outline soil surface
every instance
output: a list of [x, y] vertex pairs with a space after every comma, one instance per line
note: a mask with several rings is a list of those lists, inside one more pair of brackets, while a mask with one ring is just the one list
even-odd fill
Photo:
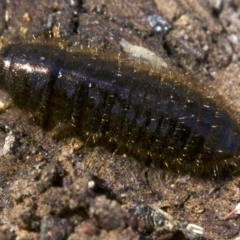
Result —
[[[0, 98], [2, 103], [0, 121], [0, 239], [162, 239], [237, 239], [240, 229], [240, 219], [238, 215], [225, 218], [236, 206], [240, 198], [240, 176], [232, 176], [226, 179], [204, 179], [179, 175], [165, 170], [143, 167], [137, 160], [124, 156], [114, 155], [99, 147], [91, 149], [84, 147], [82, 142], [75, 138], [54, 140], [52, 133], [46, 132], [31, 122], [31, 117], [13, 106], [5, 92], [0, 92]], [[125, 39], [128, 43], [148, 49], [160, 57], [169, 70], [192, 74], [193, 80], [213, 85], [235, 110], [238, 117], [240, 106], [240, 69], [239, 65], [240, 53], [240, 2], [236, 0], [114, 0], [98, 0], [80, 1], [70, 0], [43, 1], [21, 0], [17, 1], [0, 1], [0, 29], [1, 41], [3, 45], [9, 42], [20, 42], [35, 38], [44, 37], [59, 38], [71, 43], [88, 43], [93, 47], [123, 52], [121, 40]], [[204, 235], [194, 235], [186, 228], [189, 223], [204, 227]], [[162, 220], [162, 224], [153, 223], [153, 216]], [[169, 218], [157, 209], [162, 209], [174, 218]]]

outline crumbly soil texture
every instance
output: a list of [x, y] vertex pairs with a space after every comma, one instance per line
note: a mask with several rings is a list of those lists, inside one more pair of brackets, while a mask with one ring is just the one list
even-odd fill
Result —
[[[55, 132], [45, 132], [33, 123], [32, 117], [13, 106], [4, 92], [0, 92], [0, 98], [2, 105], [0, 119], [0, 239], [124, 239], [226, 239], [237, 239], [240, 229], [240, 217], [235, 213], [230, 218], [225, 218], [238, 204], [240, 196], [240, 178], [236, 176], [218, 180], [197, 178], [190, 176], [179, 175], [165, 170], [143, 167], [136, 159], [112, 154], [100, 147], [88, 148], [78, 138], [54, 139]], [[149, 49], [166, 62], [169, 71], [177, 69], [181, 72], [192, 74], [195, 80], [211, 83], [235, 106], [237, 112], [240, 105], [239, 93], [240, 73], [239, 61], [240, 57], [240, 4], [238, 0], [115, 0], [111, 1], [103, 0], [76, 1], [78, 0], [34, 1], [28, 0], [10, 1], [0, 1], [0, 27], [1, 43], [20, 41], [42, 37], [63, 39], [70, 43], [87, 43], [94, 47], [103, 49], [107, 48], [119, 52], [123, 51], [120, 43], [122, 39], [134, 45]], [[151, 215], [157, 214], [159, 208], [173, 217], [172, 224], [173, 228], [162, 227], [160, 223], [153, 223]], [[190, 235], [184, 230], [189, 223], [198, 225], [204, 229], [204, 234]]]

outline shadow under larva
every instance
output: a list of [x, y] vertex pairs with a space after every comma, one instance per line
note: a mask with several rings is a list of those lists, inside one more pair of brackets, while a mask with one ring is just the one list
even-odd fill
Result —
[[183, 75], [164, 69], [157, 69], [140, 62], [135, 62], [129, 59], [119, 57], [118, 54], [101, 52], [97, 53], [88, 48], [74, 50], [66, 49], [61, 43], [37, 42], [35, 43], [11, 44], [3, 48], [1, 52], [1, 69], [0, 84], [10, 95], [17, 107], [33, 114], [38, 124], [48, 131], [60, 124], [72, 129], [72, 134], [76, 135], [90, 146], [103, 146], [110, 151], [131, 156], [149, 166], [164, 168], [183, 174], [189, 173], [196, 176], [204, 176], [211, 177], [226, 176], [239, 168], [240, 133], [237, 121], [231, 116], [231, 112], [220, 106], [225, 105], [220, 96], [211, 97], [211, 91]]

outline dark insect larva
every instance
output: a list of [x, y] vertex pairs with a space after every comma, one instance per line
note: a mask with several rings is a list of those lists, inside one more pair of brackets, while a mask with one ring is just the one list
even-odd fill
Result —
[[2, 49], [0, 84], [11, 96], [17, 106], [33, 114], [40, 125], [46, 130], [50, 130], [57, 125], [64, 124], [73, 126], [74, 133], [90, 146], [98, 145], [121, 154], [125, 153], [141, 161], [146, 165], [170, 169], [179, 173], [189, 173], [199, 176], [221, 176], [236, 170], [239, 164], [240, 144], [240, 134], [237, 122], [225, 108], [223, 110], [220, 97], [211, 97], [210, 91], [197, 83], [192, 83], [184, 76], [172, 73], [162, 69], [155, 69], [143, 63], [137, 63], [128, 59], [120, 58], [117, 54], [95, 53], [89, 49], [67, 50], [59, 44], [45, 43], [26, 43], [21, 45], [10, 45]]

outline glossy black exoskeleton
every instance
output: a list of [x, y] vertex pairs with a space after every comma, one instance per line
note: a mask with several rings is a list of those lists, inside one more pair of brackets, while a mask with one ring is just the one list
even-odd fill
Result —
[[173, 73], [165, 69], [155, 69], [141, 62], [137, 63], [126, 58], [121, 58], [115, 53], [94, 53], [91, 49], [67, 50], [59, 44], [43, 43], [12, 44], [2, 49], [1, 60], [1, 85], [11, 96], [15, 104], [20, 108], [32, 113], [35, 117], [37, 122], [46, 130], [50, 130], [60, 123], [73, 126], [74, 133], [90, 146], [99, 145], [118, 153], [125, 153], [149, 165], [167, 168], [180, 173], [189, 173], [199, 176], [216, 176], [231, 172], [238, 168], [239, 158], [240, 134], [238, 124], [225, 109], [221, 107], [219, 99], [208, 96], [206, 89], [200, 90], [199, 84], [192, 83], [182, 75]]

